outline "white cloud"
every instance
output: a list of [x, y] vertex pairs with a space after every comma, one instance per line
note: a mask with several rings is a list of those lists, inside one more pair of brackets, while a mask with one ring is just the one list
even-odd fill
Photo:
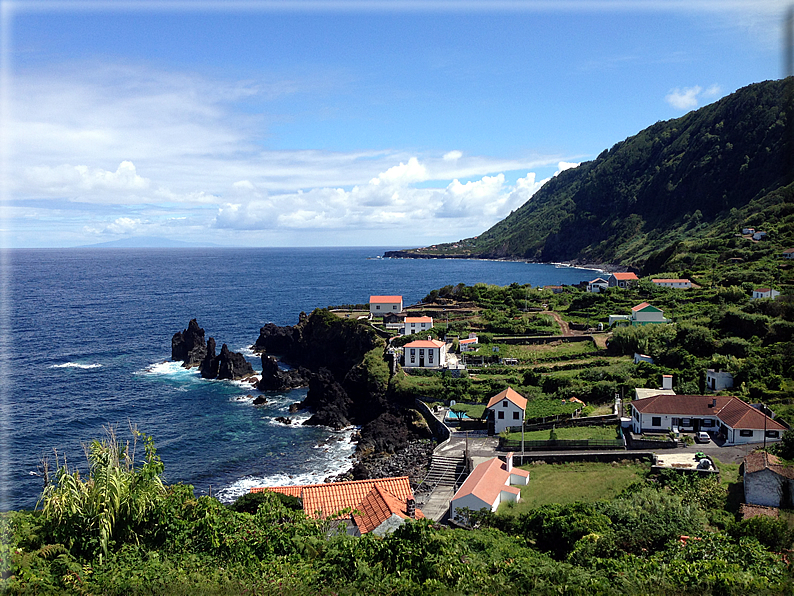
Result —
[[677, 88], [670, 91], [665, 97], [666, 102], [673, 107], [677, 109], [687, 111], [696, 108], [701, 104], [701, 100], [711, 100], [718, 97], [722, 91], [721, 87], [717, 84], [713, 84], [704, 90], [699, 86], [690, 87], [681, 89]]
[[677, 109], [682, 110], [690, 110], [698, 106], [698, 101], [697, 97], [701, 92], [702, 90], [700, 86], [681, 89], [677, 88], [670, 91], [665, 98], [668, 104]]
[[150, 184], [149, 180], [138, 175], [135, 165], [130, 161], [122, 161], [115, 171], [110, 171], [99, 168], [91, 168], [85, 165], [74, 166], [66, 164], [53, 167], [45, 166], [31, 166], [24, 169], [24, 178], [28, 186], [36, 186], [63, 195], [77, 194], [86, 191], [132, 191], [137, 192], [147, 189]]
[[463, 156], [462, 152], [457, 150], [453, 150], [443, 155], [443, 161], [457, 161]]
[[103, 233], [124, 235], [132, 233], [139, 229], [142, 223], [141, 220], [126, 217], [116, 218], [116, 220], [104, 228]]
[[559, 161], [558, 164], [558, 168], [554, 175], [556, 175], [563, 171], [577, 167], [581, 164], [578, 162], [571, 162]]

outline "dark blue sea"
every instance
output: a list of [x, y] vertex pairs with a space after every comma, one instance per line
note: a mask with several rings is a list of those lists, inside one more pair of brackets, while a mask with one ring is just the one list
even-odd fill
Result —
[[[129, 424], [154, 437], [168, 481], [194, 484], [197, 495], [211, 492], [227, 502], [254, 486], [320, 481], [349, 468], [354, 447], [348, 433], [333, 433], [329, 429], [276, 423], [274, 417], [287, 414], [288, 405], [303, 398], [304, 390], [269, 396], [268, 406], [254, 407], [250, 396], [259, 392], [239, 383], [201, 380], [197, 372], [169, 362], [171, 336], [196, 318], [209, 337], [247, 355], [257, 371], [262, 367], [250, 350], [263, 323], [296, 324], [300, 312], [331, 305], [367, 302], [370, 294], [402, 294], [407, 305], [417, 302], [431, 290], [449, 284], [571, 284], [594, 277], [593, 271], [517, 262], [380, 259], [385, 248], [240, 249], [111, 249], [7, 250], [1, 271], [4, 287], [0, 416], [0, 509], [34, 508], [43, 482], [37, 472], [44, 456], [87, 470], [82, 444], [105, 435], [103, 428], [113, 424], [122, 438], [129, 438]], [[291, 415], [297, 424], [308, 417]]]

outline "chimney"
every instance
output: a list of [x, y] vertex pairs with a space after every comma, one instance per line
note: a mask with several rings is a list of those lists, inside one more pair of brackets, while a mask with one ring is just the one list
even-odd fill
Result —
[[716, 398], [712, 398], [712, 401], [710, 406], [708, 407], [715, 408], [716, 406]]
[[508, 473], [511, 473], [513, 468], [513, 452], [509, 452], [507, 455], [506, 460], [506, 468]]
[[671, 375], [663, 375], [662, 378], [662, 389], [665, 390], [672, 390], [673, 386], [673, 376]]
[[410, 519], [415, 519], [415, 512], [416, 508], [415, 499], [409, 498], [406, 502], [406, 513]]

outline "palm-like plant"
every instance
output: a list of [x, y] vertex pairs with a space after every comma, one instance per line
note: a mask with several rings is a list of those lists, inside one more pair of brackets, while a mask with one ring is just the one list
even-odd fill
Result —
[[[65, 463], [55, 474], [54, 481], [46, 486], [39, 501], [45, 517], [51, 525], [53, 534], [71, 547], [77, 545], [89, 554], [107, 555], [110, 543], [115, 539], [138, 540], [138, 532], [166, 491], [160, 476], [164, 467], [156, 452], [152, 438], [131, 427], [134, 445], [118, 441], [114, 427], [108, 427], [106, 439], [93, 441], [85, 448], [89, 466], [89, 478], [83, 481], [78, 470], [70, 471]], [[143, 440], [146, 457], [143, 465], [135, 467], [135, 449], [139, 438]]]

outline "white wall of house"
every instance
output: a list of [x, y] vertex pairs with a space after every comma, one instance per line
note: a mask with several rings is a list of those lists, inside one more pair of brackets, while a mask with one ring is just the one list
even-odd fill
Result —
[[498, 434], [510, 427], [521, 427], [524, 414], [524, 410], [520, 408], [510, 400], [505, 399], [494, 405], [491, 409], [494, 413], [494, 431]]
[[458, 514], [457, 510], [467, 508], [473, 511], [478, 511], [482, 509], [486, 509], [494, 512], [500, 503], [498, 496], [496, 503], [488, 503], [473, 494], [469, 494], [452, 500], [450, 504], [450, 517], [454, 519]]
[[609, 283], [603, 279], [598, 281], [593, 281], [588, 283], [587, 287], [587, 291], [593, 293], [598, 293], [605, 290], [609, 287]]
[[432, 318], [430, 322], [423, 321], [419, 322], [411, 321], [406, 317], [403, 335], [410, 335], [419, 332], [427, 331], [433, 327]]
[[780, 295], [779, 291], [773, 289], [761, 290], [753, 290], [753, 299], [770, 298], [774, 298]]
[[669, 322], [664, 317], [663, 312], [657, 309], [649, 307], [646, 307], [645, 309], [634, 311], [631, 316], [632, 324], [659, 323]]
[[699, 422], [699, 429], [708, 432], [716, 432], [719, 430], [720, 422], [716, 417], [694, 417], [692, 418], [675, 415], [671, 415], [647, 413], [641, 413], [632, 407], [632, 422], [633, 432], [638, 434], [644, 431], [651, 431], [666, 432], [678, 428], [685, 431], [690, 431], [694, 429], [694, 421], [696, 418]]
[[403, 306], [402, 300], [391, 302], [373, 302], [371, 296], [370, 301], [370, 313], [374, 316], [382, 316], [388, 313], [398, 313], [402, 312]]
[[445, 344], [437, 348], [414, 348], [406, 346], [404, 349], [404, 367], [409, 368], [415, 367], [432, 368], [441, 368], [446, 362], [446, 346]]
[[744, 473], [744, 483], [745, 503], [770, 507], [780, 507], [783, 499], [783, 486], [788, 480], [770, 469], [763, 469], [756, 472], [748, 473]]
[[684, 289], [691, 288], [691, 281], [687, 280], [663, 280], [653, 280], [653, 283], [661, 287], [666, 287]]
[[706, 377], [706, 388], [712, 391], [721, 391], [725, 389], [733, 387], [733, 378], [731, 372], [708, 370]]

